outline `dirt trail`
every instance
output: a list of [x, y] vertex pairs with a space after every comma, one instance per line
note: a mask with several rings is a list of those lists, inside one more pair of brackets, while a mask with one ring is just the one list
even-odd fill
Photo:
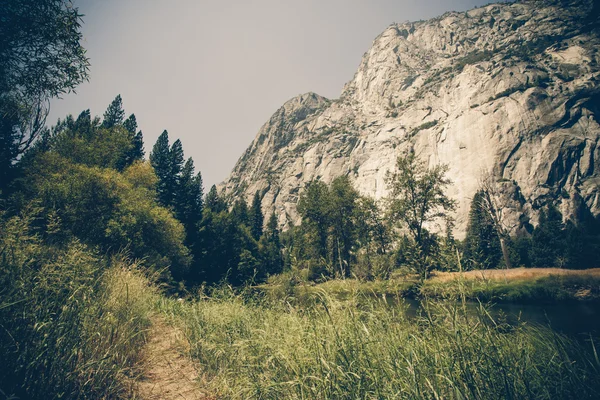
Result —
[[208, 394], [201, 391], [197, 382], [198, 372], [189, 358], [185, 354], [188, 350], [186, 341], [181, 331], [169, 325], [161, 317], [153, 317], [149, 341], [145, 349], [144, 374], [138, 381], [136, 385], [135, 398], [146, 400], [207, 400], [211, 398]]

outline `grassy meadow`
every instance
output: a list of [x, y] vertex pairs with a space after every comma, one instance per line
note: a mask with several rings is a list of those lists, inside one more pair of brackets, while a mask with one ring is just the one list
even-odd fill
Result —
[[468, 313], [460, 302], [432, 302], [418, 320], [408, 320], [400, 309], [370, 296], [366, 303], [356, 291], [342, 302], [322, 289], [315, 291], [310, 302], [289, 301], [284, 296], [276, 300], [262, 298], [222, 288], [196, 300], [178, 301], [162, 298], [158, 303], [158, 310], [184, 331], [191, 348], [190, 355], [197, 362], [202, 373], [201, 382], [216, 398], [239, 399], [335, 399], [347, 398], [368, 399], [399, 398], [432, 399], [563, 398], [596, 398], [600, 393], [600, 364], [593, 342], [577, 343], [544, 327], [525, 325], [511, 326], [494, 320], [482, 305], [476, 314]]

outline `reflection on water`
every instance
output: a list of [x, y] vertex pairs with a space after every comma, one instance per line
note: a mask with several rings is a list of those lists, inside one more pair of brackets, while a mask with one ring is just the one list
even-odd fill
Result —
[[[521, 322], [550, 326], [555, 331], [574, 337], [585, 338], [591, 334], [596, 337], [600, 336], [600, 307], [599, 303], [572, 302], [568, 303], [544, 304], [530, 304], [504, 303], [492, 305], [489, 311], [493, 318], [506, 318], [506, 322], [513, 324]], [[405, 299], [406, 313], [407, 317], [416, 317], [422, 312], [423, 306], [419, 300]], [[477, 302], [469, 301], [466, 308], [474, 314], [479, 306]]]

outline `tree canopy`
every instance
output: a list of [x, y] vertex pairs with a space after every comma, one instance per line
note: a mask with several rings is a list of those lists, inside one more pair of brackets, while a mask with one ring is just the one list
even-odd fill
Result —
[[0, 190], [5, 190], [7, 185], [14, 177], [15, 163], [40, 135], [44, 127], [47, 114], [49, 99], [74, 90], [76, 86], [88, 78], [89, 63], [85, 50], [82, 46], [81, 15], [75, 7], [67, 0], [13, 0], [3, 3], [0, 30]]

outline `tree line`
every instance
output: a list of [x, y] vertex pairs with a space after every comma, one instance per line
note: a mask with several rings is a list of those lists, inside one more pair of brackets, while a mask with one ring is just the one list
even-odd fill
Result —
[[390, 195], [379, 202], [359, 194], [347, 176], [337, 177], [329, 186], [317, 180], [309, 183], [299, 198], [298, 211], [302, 219], [301, 224], [283, 235], [287, 266], [307, 270], [307, 277], [315, 281], [337, 277], [388, 278], [392, 269], [404, 267], [416, 273], [425, 280], [433, 269], [449, 271], [516, 267], [553, 267], [579, 269], [600, 267], [600, 219], [594, 216], [581, 198], [574, 195], [575, 212], [571, 218], [563, 222], [563, 216], [552, 203], [541, 207], [537, 227], [529, 225], [511, 236], [502, 223], [503, 208], [490, 177], [483, 183], [472, 199], [465, 239], [461, 241], [454, 238], [452, 213], [456, 204], [444, 192], [451, 183], [445, 176], [448, 166], [440, 165], [429, 168], [410, 150], [399, 157], [394, 171], [388, 173], [387, 182]]
[[39, 139], [19, 162], [19, 175], [4, 192], [7, 206], [16, 212], [31, 204], [39, 206], [40, 234], [56, 240], [74, 238], [107, 251], [127, 251], [131, 256], [144, 260], [162, 273], [164, 279], [188, 284], [213, 283], [224, 280], [237, 285], [253, 280], [262, 282], [268, 275], [283, 271], [283, 259], [276, 215], [271, 213], [265, 226], [260, 195], [257, 191], [251, 206], [242, 198], [230, 206], [213, 185], [205, 197], [201, 173], [196, 171], [192, 158], [185, 159], [181, 140], [171, 143], [166, 129], [159, 137], [146, 160], [142, 132], [138, 130], [134, 113], [126, 119], [120, 94], [108, 107], [102, 118], [91, 118], [90, 111], [85, 109], [77, 118], [69, 116], [41, 134]]

